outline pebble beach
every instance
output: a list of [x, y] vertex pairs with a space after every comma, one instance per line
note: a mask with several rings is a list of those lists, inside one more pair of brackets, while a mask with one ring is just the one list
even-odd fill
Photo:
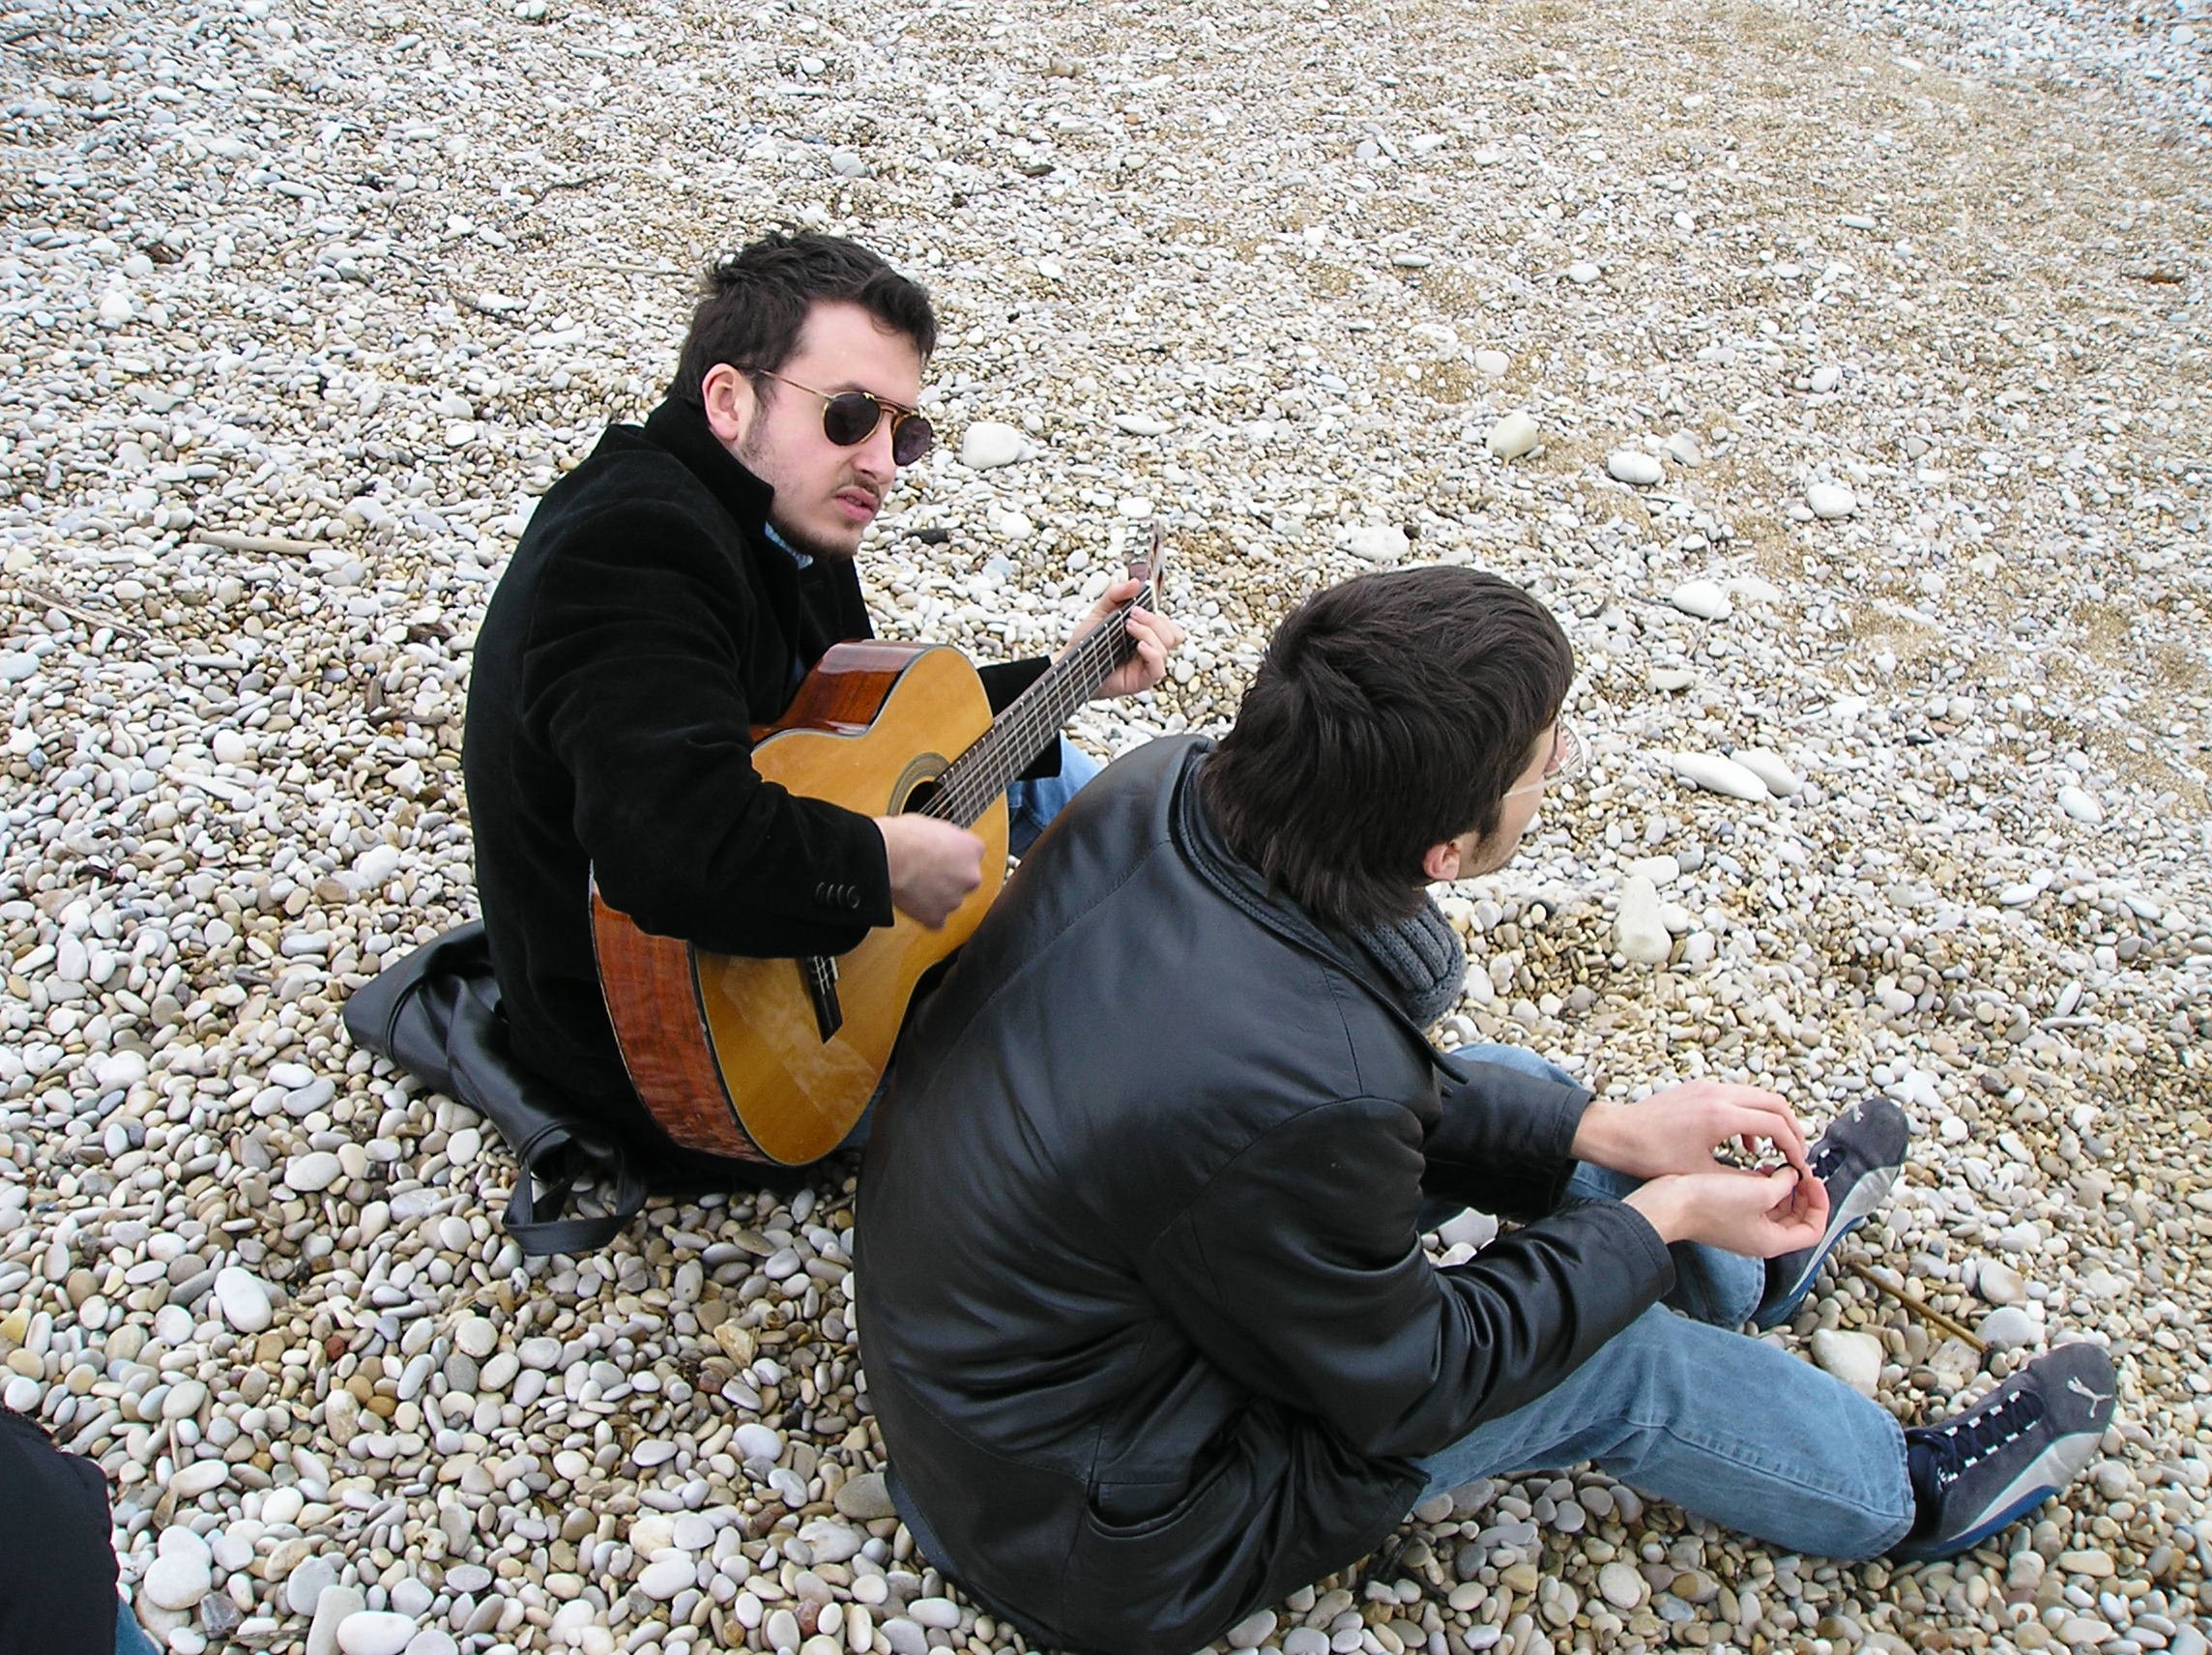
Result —
[[[802, 1191], [660, 1204], [601, 1253], [526, 1262], [498, 1226], [514, 1162], [481, 1121], [348, 1044], [339, 1008], [384, 964], [475, 913], [460, 734], [474, 627], [538, 494], [665, 387], [700, 266], [775, 223], [851, 234], [931, 286], [945, 328], [925, 401], [941, 444], [892, 496], [861, 566], [885, 631], [1001, 658], [1051, 650], [1159, 519], [1186, 645], [1161, 690], [1079, 714], [1075, 738], [1103, 758], [1160, 733], [1223, 727], [1275, 619], [1315, 588], [1376, 566], [1466, 562], [1526, 583], [1560, 614], [1582, 668], [1566, 712], [1591, 754], [1504, 873], [1438, 891], [1470, 951], [1467, 993], [1438, 1038], [1528, 1045], [1617, 1098], [1706, 1074], [1774, 1087], [1816, 1127], [1863, 1095], [1897, 1099], [1917, 1134], [1906, 1179], [1778, 1340], [1912, 1421], [1950, 1413], [2054, 1340], [2106, 1344], [2122, 1389], [2099, 1460], [2067, 1496], [1953, 1563], [1902, 1567], [1777, 1554], [1585, 1469], [1477, 1484], [1421, 1509], [1366, 1563], [1252, 1616], [1216, 1647], [1296, 1655], [1978, 1649], [2206, 1655], [2212, 1557], [2212, 10], [2200, 0], [14, 0], [0, 15], [0, 1396], [107, 1474], [125, 1595], [172, 1655], [1013, 1651], [1022, 1644], [939, 1575], [890, 1511], [853, 1309], [854, 1167], [833, 1161]], [[1492, 1228], [1471, 1214], [1429, 1239], [1440, 1260], [1469, 1258]]]

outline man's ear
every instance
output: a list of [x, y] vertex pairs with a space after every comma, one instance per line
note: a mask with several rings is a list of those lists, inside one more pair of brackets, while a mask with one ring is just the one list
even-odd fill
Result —
[[702, 377], [701, 392], [708, 423], [715, 438], [727, 448], [735, 449], [744, 441], [758, 413], [758, 397], [751, 378], [729, 363], [716, 363]]
[[1422, 864], [1425, 875], [1431, 883], [1451, 881], [1460, 877], [1462, 858], [1459, 842], [1455, 839], [1441, 842], [1430, 847], [1423, 856]]

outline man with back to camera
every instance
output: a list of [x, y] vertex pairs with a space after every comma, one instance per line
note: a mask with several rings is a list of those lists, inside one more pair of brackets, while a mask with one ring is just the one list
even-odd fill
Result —
[[[1415, 1503], [1484, 1476], [1595, 1464], [1621, 1480], [1786, 1549], [1844, 1558], [1948, 1556], [2063, 1488], [2093, 1453], [2112, 1411], [2112, 1366], [2095, 1345], [2065, 1345], [2038, 1358], [1950, 1422], [1909, 1431], [1830, 1375], [1732, 1328], [1788, 1318], [1839, 1240], [1887, 1193], [1906, 1150], [1903, 1112], [1877, 1100], [1840, 1117], [1811, 1152], [1786, 1102], [1755, 1088], [1696, 1081], [1627, 1105], [1595, 1101], [1561, 1070], [1507, 1047], [1435, 1054], [1423, 1031], [1458, 999], [1467, 961], [1423, 886], [1501, 868], [1578, 748], [1557, 720], [1573, 661], [1557, 621], [1527, 593], [1492, 575], [1444, 566], [1367, 575], [1313, 597], [1280, 625], [1226, 739], [1165, 739], [1121, 758], [1076, 798], [1011, 883], [912, 1029], [863, 1164], [856, 1268], [863, 1362], [903, 1514], [927, 1555], [1038, 1642], [1121, 1655], [1183, 1652], [1374, 1549]], [[1421, 1234], [1464, 1205], [1526, 1221], [1465, 1264], [1432, 1266]], [[1786, 1163], [1763, 1172], [1722, 1167], [1713, 1151], [1766, 1140]]]
[[[916, 814], [871, 817], [790, 793], [754, 771], [749, 730], [780, 716], [806, 674], [833, 643], [873, 633], [854, 557], [900, 472], [929, 451], [934, 432], [915, 408], [937, 333], [929, 295], [861, 246], [827, 235], [769, 233], [709, 270], [668, 396], [641, 426], [612, 425], [591, 456], [544, 495], [492, 599], [476, 644], [464, 752], [481, 911], [515, 1055], [672, 1164], [692, 1159], [666, 1140], [631, 1092], [597, 980], [586, 895], [589, 869], [611, 904], [647, 930], [725, 953], [772, 958], [842, 954], [900, 912], [935, 928], [979, 884], [982, 840], [953, 824]], [[1015, 854], [1096, 767], [1064, 741], [1045, 747], [1009, 802]], [[1130, 695], [1159, 682], [1180, 628], [1140, 609], [1128, 621], [1136, 650], [1101, 692]], [[994, 712], [1003, 709], [1047, 666], [1041, 658], [981, 670]], [[1132, 580], [1108, 589], [1079, 635], [1137, 592]]]

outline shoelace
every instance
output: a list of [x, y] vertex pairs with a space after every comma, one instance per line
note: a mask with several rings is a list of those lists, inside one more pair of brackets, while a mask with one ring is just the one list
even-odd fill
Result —
[[1937, 1478], [1945, 1485], [1994, 1451], [2023, 1435], [2041, 1419], [2045, 1410], [2041, 1396], [2023, 1388], [1978, 1416], [1922, 1429], [1919, 1439], [1933, 1455]]

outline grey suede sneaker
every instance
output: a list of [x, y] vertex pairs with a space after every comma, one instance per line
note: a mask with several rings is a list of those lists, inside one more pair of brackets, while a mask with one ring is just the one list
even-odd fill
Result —
[[1765, 1330], [1786, 1321], [1810, 1292], [1825, 1263], [1842, 1239], [1880, 1206], [1900, 1175], [1909, 1141], [1910, 1126], [1901, 1107], [1884, 1097], [1865, 1098], [1834, 1120], [1809, 1152], [1810, 1170], [1825, 1186], [1831, 1205], [1830, 1221], [1819, 1243], [1766, 1262], [1766, 1293], [1754, 1317], [1755, 1325]]
[[2094, 1456], [2113, 1412], [2116, 1380], [2109, 1355], [2096, 1345], [2076, 1342], [2040, 1355], [1965, 1412], [1939, 1425], [1906, 1430], [1908, 1470], [1921, 1515], [1913, 1529], [1890, 1553], [1901, 1559], [1936, 1559], [1959, 1554], [1995, 1533], [2063, 1490]]

